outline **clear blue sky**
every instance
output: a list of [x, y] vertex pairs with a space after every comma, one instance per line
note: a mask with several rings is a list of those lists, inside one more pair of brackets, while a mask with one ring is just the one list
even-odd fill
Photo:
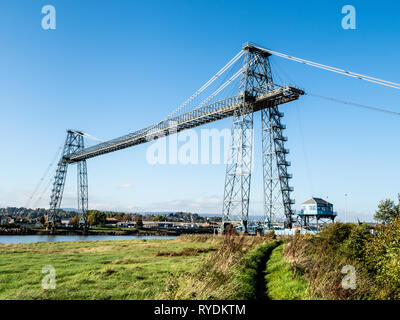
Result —
[[[400, 81], [399, 53], [400, 49], [400, 4], [395, 1], [197, 1], [55, 0], [2, 0], [0, 4], [0, 165], [0, 206], [23, 206], [65, 137], [65, 130], [69, 128], [80, 129], [103, 139], [113, 138], [143, 127], [163, 118], [195, 91], [239, 51], [243, 42], [252, 41], [274, 50], [396, 82]], [[387, 197], [395, 199], [400, 189], [399, 117], [369, 111], [305, 96], [296, 102], [283, 106], [286, 124], [296, 207], [311, 196], [328, 197], [343, 219], [344, 193], [348, 194], [349, 218], [370, 219], [379, 201]], [[124, 210], [184, 210], [203, 213], [220, 213], [225, 173], [225, 165], [177, 165], [151, 166], [146, 161], [146, 145], [88, 160], [90, 208]], [[273, 57], [272, 63], [285, 73], [280, 74], [283, 80], [291, 80], [305, 91], [400, 111], [400, 92]], [[253, 214], [261, 213], [262, 187], [260, 144], [256, 137], [251, 210]], [[48, 4], [55, 6], [57, 13], [57, 30], [44, 31], [41, 27], [41, 7]], [[341, 7], [347, 4], [355, 6], [357, 13], [357, 30], [341, 29]], [[63, 207], [76, 207], [76, 172], [72, 166], [67, 182]], [[231, 118], [207, 126], [211, 128], [231, 128]], [[48, 207], [48, 197], [38, 205]], [[257, 113], [255, 127], [259, 129], [259, 117]]]

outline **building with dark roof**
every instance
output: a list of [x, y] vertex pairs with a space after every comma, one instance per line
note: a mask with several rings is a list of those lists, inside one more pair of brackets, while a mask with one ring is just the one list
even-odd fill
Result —
[[326, 214], [334, 214], [333, 209], [333, 204], [332, 204], [327, 201], [320, 198], [314, 197], [312, 197], [312, 198], [304, 202], [301, 207], [301, 210], [303, 214], [310, 214], [314, 215], [321, 214], [325, 215]]
[[333, 211], [333, 204], [321, 198], [313, 197], [306, 201], [301, 205], [301, 209], [298, 215], [300, 219], [302, 225], [307, 226], [315, 225], [317, 228], [321, 225], [330, 222], [334, 223], [334, 220], [337, 215], [337, 213]]
[[325, 205], [333, 205], [327, 201], [324, 200], [320, 198], [314, 197], [312, 197], [312, 198], [304, 202], [303, 205], [308, 204], [316, 204], [314, 203]]

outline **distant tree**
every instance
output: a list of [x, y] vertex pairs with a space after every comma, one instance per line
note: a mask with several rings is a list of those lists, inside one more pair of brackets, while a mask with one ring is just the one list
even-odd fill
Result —
[[44, 216], [42, 216], [39, 218], [39, 222], [43, 225], [45, 225], [46, 220]]
[[124, 213], [115, 213], [113, 214], [115, 215], [111, 216], [119, 221], [123, 221]]
[[122, 218], [122, 221], [131, 221], [131, 215], [129, 214], [124, 214]]
[[89, 214], [88, 217], [88, 223], [90, 226], [94, 226], [95, 224], [95, 218], [93, 214]]
[[106, 213], [95, 210], [90, 210], [88, 213], [88, 221], [91, 226], [101, 226], [105, 224], [106, 218]]
[[378, 210], [376, 212], [374, 216], [374, 219], [380, 222], [386, 223], [390, 223], [393, 219], [399, 216], [400, 203], [396, 206], [393, 201], [389, 199], [385, 199], [380, 202], [378, 206]]
[[79, 220], [78, 216], [73, 217], [71, 220], [71, 224], [74, 225], [72, 226], [76, 228], [79, 227]]
[[398, 196], [398, 203], [396, 207], [397, 212], [397, 216], [400, 216], [400, 193], [396, 196]]
[[156, 217], [155, 215], [154, 221], [166, 221], [166, 220], [165, 216], [161, 215], [157, 215]]
[[136, 227], [140, 228], [143, 227], [143, 222], [141, 216], [137, 215], [135, 217]]

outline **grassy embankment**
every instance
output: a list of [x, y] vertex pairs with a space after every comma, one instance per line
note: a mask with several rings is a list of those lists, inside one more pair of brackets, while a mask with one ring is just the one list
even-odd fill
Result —
[[[0, 245], [0, 299], [154, 299], [165, 287], [168, 276], [171, 272], [178, 273], [195, 269], [201, 259], [215, 250], [218, 240], [197, 241], [188, 241], [183, 237], [178, 239], [168, 240], [133, 240], [111, 241], [81, 242], [45, 243], [10, 245]], [[47, 265], [53, 265], [56, 271], [56, 290], [43, 290], [41, 284], [43, 277], [42, 268]]]

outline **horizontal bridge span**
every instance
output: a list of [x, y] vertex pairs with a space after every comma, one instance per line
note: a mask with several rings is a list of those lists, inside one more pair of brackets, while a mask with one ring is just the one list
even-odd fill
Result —
[[[196, 127], [218, 120], [232, 116], [236, 110], [242, 107], [245, 99], [243, 95], [237, 95], [205, 106], [199, 107], [191, 111], [175, 117], [162, 121], [155, 126], [151, 126], [117, 138], [101, 143], [95, 145], [67, 155], [63, 157], [63, 161], [70, 163], [74, 163], [101, 155], [141, 144], [188, 129]], [[305, 92], [295, 87], [287, 86], [272, 90], [254, 99], [250, 97], [246, 97], [246, 103], [251, 103], [252, 107], [251, 112], [255, 112], [265, 108], [289, 102], [297, 99]]]

